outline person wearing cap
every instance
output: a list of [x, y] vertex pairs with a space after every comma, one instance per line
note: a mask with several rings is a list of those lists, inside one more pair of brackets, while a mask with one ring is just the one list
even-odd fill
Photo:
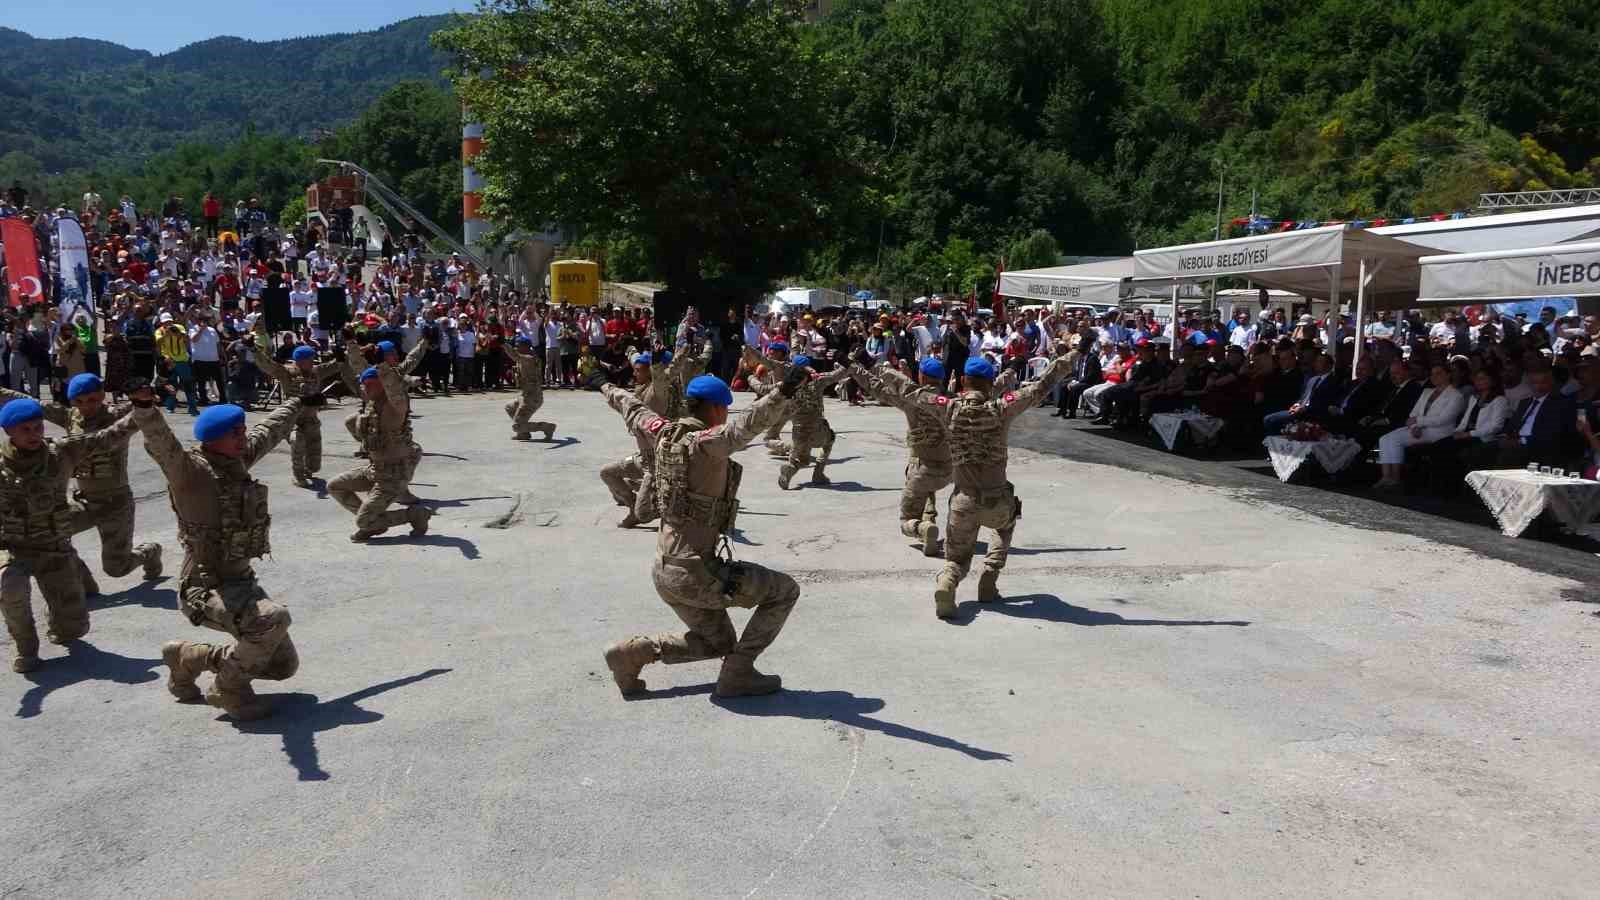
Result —
[[510, 350], [513, 362], [516, 367], [520, 397], [506, 404], [505, 410], [513, 423], [513, 440], [531, 440], [532, 430], [543, 431], [545, 441], [552, 441], [555, 423], [547, 421], [533, 421], [532, 417], [542, 407], [544, 384], [544, 355], [533, 348], [531, 339], [525, 336], [518, 336]]
[[[773, 418], [763, 437], [765, 448], [772, 457], [786, 459], [791, 451], [790, 444], [781, 440], [782, 429], [790, 420], [788, 408], [786, 404], [782, 412]], [[759, 361], [761, 355], [749, 350], [753, 345], [747, 344], [746, 362], [757, 370], [766, 372], [765, 382], [754, 389], [758, 397], [775, 389], [782, 379], [784, 373]], [[787, 362], [789, 358], [789, 345], [782, 341], [772, 341], [768, 346], [765, 355], [780, 362]]]
[[[424, 337], [402, 360], [398, 347], [393, 341], [382, 340], [361, 348], [359, 353], [346, 352], [344, 359], [345, 367], [342, 378], [352, 394], [361, 399], [360, 411], [344, 418], [344, 426], [358, 446], [352, 455], [356, 458], [367, 458], [367, 453], [357, 427], [359, 418], [368, 408], [361, 382], [361, 375], [367, 365], [387, 364], [396, 369], [403, 379], [411, 373], [431, 351], [432, 346], [428, 338]], [[408, 490], [400, 502], [408, 504], [416, 502]]]
[[[366, 465], [337, 476], [326, 484], [329, 494], [356, 517], [356, 530], [349, 538], [359, 544], [396, 526], [410, 523], [412, 536], [425, 535], [433, 510], [417, 504], [390, 511], [391, 504], [405, 503], [410, 494], [408, 486], [423, 451], [414, 441], [409, 416], [409, 400], [403, 375], [393, 362], [381, 361], [360, 373], [359, 382], [368, 409], [359, 415], [356, 430], [369, 461]], [[368, 491], [364, 501], [357, 495]]]
[[[632, 637], [608, 645], [602, 655], [624, 697], [639, 695], [647, 687], [639, 675], [645, 665], [658, 661], [669, 665], [721, 658], [722, 665], [714, 692], [719, 697], [767, 694], [781, 689], [781, 678], [756, 671], [755, 660], [776, 638], [800, 594], [798, 584], [786, 574], [750, 563], [738, 562], [719, 552], [735, 528], [742, 468], [732, 460], [810, 376], [804, 367], [793, 367], [778, 390], [761, 399], [734, 421], [728, 418], [733, 392], [716, 376], [699, 375], [686, 386], [686, 417], [670, 422], [641, 405], [628, 405], [629, 429], [658, 435], [654, 490], [662, 521], [651, 577], [659, 595], [687, 626], [687, 631]], [[727, 611], [731, 607], [754, 608], [742, 634], [737, 633]], [[608, 400], [622, 392], [607, 387]]]
[[651, 406], [648, 400], [660, 395], [652, 389], [654, 381], [651, 371], [653, 354], [643, 353], [635, 356], [633, 363], [634, 376], [643, 383], [631, 391], [609, 384], [603, 385], [601, 390], [609, 405], [622, 416], [630, 434], [636, 440], [636, 452], [621, 460], [602, 467], [600, 474], [615, 502], [626, 510], [624, 518], [618, 522], [618, 527], [624, 529], [651, 522], [657, 518], [653, 484], [656, 433], [641, 426], [645, 412], [655, 417], [649, 421], [666, 423], [661, 411]]
[[[286, 366], [276, 361], [270, 353], [270, 338], [263, 326], [257, 330], [255, 342], [252, 346], [253, 357], [257, 367], [276, 382], [284, 399], [320, 393], [326, 385], [340, 376], [344, 364], [340, 360], [317, 361], [317, 351], [312, 347], [304, 344], [296, 346], [291, 354], [291, 365]], [[299, 487], [312, 487], [312, 477], [322, 468], [322, 433], [317, 409], [303, 409], [296, 421], [290, 447], [293, 477]]]
[[176, 321], [172, 313], [164, 312], [159, 315], [159, 328], [156, 333], [156, 344], [160, 354], [172, 367], [174, 381], [183, 389], [189, 415], [198, 415], [199, 411], [189, 347], [189, 334], [182, 324]]
[[228, 403], [210, 407], [193, 421], [195, 445], [185, 450], [171, 430], [148, 385], [139, 385], [130, 394], [132, 418], [143, 435], [145, 449], [164, 473], [185, 556], [178, 588], [178, 607], [191, 624], [223, 632], [235, 639], [230, 645], [173, 640], [162, 646], [162, 659], [169, 669], [168, 690], [181, 703], [201, 699], [197, 678], [208, 671], [216, 675], [204, 699], [239, 722], [270, 715], [271, 704], [254, 693], [252, 680], [286, 680], [298, 671], [299, 658], [288, 631], [291, 620], [288, 610], [270, 599], [257, 580], [252, 561], [271, 552], [267, 486], [251, 478], [249, 470], [290, 434], [303, 408], [322, 408], [322, 396], [291, 397], [264, 421], [247, 430], [244, 409]]
[[13, 643], [13, 672], [26, 673], [39, 666], [39, 642], [32, 611], [30, 580], [37, 582], [47, 608], [47, 640], [64, 645], [82, 637], [90, 628], [79, 560], [70, 542], [77, 515], [67, 496], [68, 479], [87, 459], [125, 445], [135, 426], [127, 415], [102, 429], [79, 433], [58, 441], [44, 438], [45, 406], [26, 395], [0, 406], [0, 427], [8, 439], [0, 445], [0, 567], [0, 609]]
[[840, 366], [823, 377], [811, 370], [812, 358], [801, 354], [785, 360], [752, 351], [758, 361], [785, 379], [794, 368], [808, 369], [810, 376], [796, 392], [791, 403], [787, 404], [787, 413], [792, 419], [792, 442], [787, 460], [781, 468], [778, 483], [781, 490], [789, 490], [791, 479], [800, 469], [812, 464], [812, 450], [820, 447], [820, 454], [814, 462], [811, 483], [819, 486], [830, 483], [823, 472], [837, 437], [824, 416], [823, 391], [848, 377], [850, 373], [848, 366]]
[[900, 522], [902, 535], [920, 539], [925, 557], [939, 556], [939, 530], [937, 522], [937, 494], [952, 482], [953, 465], [949, 444], [948, 423], [952, 405], [941, 389], [947, 378], [943, 363], [935, 357], [927, 357], [920, 364], [916, 382], [896, 371], [886, 362], [874, 362], [870, 354], [864, 351], [851, 375], [865, 391], [901, 411], [907, 420], [906, 445], [910, 453], [900, 505]]
[[998, 577], [1004, 567], [1022, 505], [1007, 477], [1008, 433], [1012, 422], [1025, 411], [1034, 407], [1070, 369], [1066, 356], [1057, 358], [1037, 380], [1015, 391], [994, 392], [995, 366], [980, 357], [970, 358], [963, 368], [963, 391], [954, 401], [949, 426], [955, 488], [950, 504], [945, 543], [945, 565], [937, 578], [935, 595], [936, 615], [947, 620], [956, 617], [955, 592], [969, 571], [980, 526], [993, 530], [978, 589], [980, 603], [999, 600]]
[[[146, 581], [158, 578], [162, 571], [162, 546], [154, 542], [134, 547], [135, 509], [128, 478], [127, 441], [107, 446], [85, 457], [74, 472], [76, 487], [71, 498], [74, 515], [73, 534], [96, 529], [100, 537], [103, 569], [109, 577], [121, 578], [142, 564]], [[112, 409], [105, 405], [105, 392], [100, 377], [84, 372], [70, 379], [65, 389], [69, 406], [53, 403], [42, 406], [45, 420], [65, 429], [69, 436], [95, 432], [116, 424], [130, 409], [124, 404]], [[75, 560], [86, 594], [96, 595], [102, 592], [82, 557]], [[27, 395], [0, 388], [0, 402], [27, 399]]]

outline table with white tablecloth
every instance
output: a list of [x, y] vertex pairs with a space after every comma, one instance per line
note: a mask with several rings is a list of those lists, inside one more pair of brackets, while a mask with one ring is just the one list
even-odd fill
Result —
[[1186, 412], [1153, 414], [1150, 418], [1150, 425], [1170, 452], [1175, 449], [1180, 435], [1186, 427], [1189, 431], [1193, 442], [1198, 447], [1208, 447], [1216, 443], [1224, 426], [1224, 420], [1191, 410]]
[[1314, 459], [1321, 468], [1330, 475], [1343, 471], [1362, 456], [1362, 445], [1357, 441], [1345, 438], [1330, 436], [1317, 441], [1301, 441], [1279, 436], [1265, 438], [1263, 444], [1267, 450], [1275, 472], [1282, 482], [1288, 482], [1307, 460]]
[[1522, 469], [1474, 471], [1466, 475], [1466, 482], [1484, 502], [1507, 536], [1516, 537], [1524, 533], [1541, 514], [1547, 512], [1569, 533], [1600, 538], [1600, 482], [1585, 479], [1541, 474]]

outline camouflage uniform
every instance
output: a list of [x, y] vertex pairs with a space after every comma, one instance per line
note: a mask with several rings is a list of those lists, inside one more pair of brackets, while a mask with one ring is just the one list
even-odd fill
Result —
[[[602, 468], [600, 475], [618, 505], [628, 510], [626, 517], [619, 523], [620, 528], [649, 523], [657, 518], [653, 484], [655, 440], [657, 434], [630, 426], [630, 433], [636, 441], [637, 453]], [[654, 372], [651, 381], [635, 387], [630, 391], [607, 384], [602, 386], [602, 392], [610, 406], [629, 421], [631, 411], [636, 407], [642, 407], [660, 418], [666, 406], [667, 390], [657, 390]]]
[[531, 417], [542, 407], [543, 399], [544, 358], [540, 352], [526, 353], [512, 346], [508, 349], [517, 367], [521, 397], [505, 405], [506, 414], [513, 420], [513, 438], [520, 440], [530, 439], [532, 430], [544, 431], [544, 440], [551, 440], [555, 427], [555, 423], [544, 421], [531, 421]]
[[[782, 429], [789, 421], [788, 409], [786, 404], [783, 412], [779, 414], [763, 435], [763, 444], [769, 455], [780, 458], [787, 458], [791, 449], [789, 444], [781, 440]], [[752, 374], [750, 384], [755, 395], [758, 399], [776, 390], [779, 380], [776, 373], [770, 371], [765, 379], [758, 378]]]
[[922, 539], [925, 556], [936, 556], [938, 546], [937, 493], [952, 482], [953, 468], [948, 429], [953, 403], [934, 386], [921, 386], [883, 362], [869, 372], [857, 367], [852, 376], [870, 394], [901, 411], [907, 419], [906, 444], [910, 452], [900, 506], [901, 531], [906, 536]]
[[75, 513], [67, 498], [67, 484], [75, 469], [92, 455], [124, 446], [135, 427], [130, 417], [124, 417], [107, 427], [56, 441], [48, 439], [40, 449], [23, 451], [7, 441], [0, 444], [0, 609], [14, 645], [13, 671], [24, 672], [36, 667], [39, 643], [31, 605], [30, 578], [37, 581], [47, 608], [47, 637], [52, 643], [63, 644], [82, 637], [90, 628], [83, 587], [71, 545]]
[[946, 563], [936, 582], [936, 614], [945, 619], [956, 615], [954, 594], [961, 580], [969, 573], [979, 526], [993, 530], [996, 537], [990, 544], [979, 586], [979, 602], [999, 600], [998, 575], [1005, 566], [1021, 504], [1006, 476], [1008, 455], [1007, 438], [1010, 425], [1023, 412], [1038, 405], [1039, 401], [1068, 370], [1065, 358], [1060, 358], [1036, 381], [1016, 391], [963, 391], [952, 405], [949, 423], [949, 443], [955, 465], [954, 476], [955, 489], [951, 501], [945, 544]]
[[[790, 448], [787, 463], [780, 469], [779, 488], [788, 491], [790, 480], [799, 470], [812, 462], [811, 450], [820, 446], [821, 452], [813, 467], [812, 484], [828, 484], [824, 471], [836, 437], [823, 413], [823, 391], [848, 377], [851, 369], [842, 365], [826, 375], [814, 375], [785, 405], [785, 413], [793, 422]], [[794, 366], [790, 360], [778, 360], [746, 347], [750, 357], [767, 367], [775, 380], [781, 382]], [[777, 436], [769, 433], [767, 447], [771, 451]]]
[[[432, 510], [419, 506], [390, 510], [391, 506], [410, 494], [408, 485], [422, 455], [422, 449], [414, 442], [409, 417], [409, 399], [401, 367], [381, 362], [376, 368], [384, 387], [384, 397], [360, 414], [356, 427], [362, 447], [368, 454], [368, 464], [335, 477], [327, 484], [328, 494], [356, 516], [357, 531], [350, 538], [359, 542], [402, 524], [410, 524], [414, 535], [423, 534]], [[364, 502], [357, 494], [371, 491]]]
[[[259, 369], [276, 381], [285, 400], [319, 393], [327, 381], [340, 376], [343, 365], [340, 361], [332, 360], [316, 364], [309, 372], [301, 370], [298, 365], [285, 366], [277, 362], [258, 344], [253, 347], [256, 363]], [[322, 439], [319, 417], [315, 409], [304, 408], [295, 426], [291, 444], [292, 471], [296, 482], [305, 483], [321, 469]]]
[[[359, 448], [352, 454], [359, 458], [364, 458], [367, 452], [359, 447], [362, 441], [357, 425], [360, 415], [366, 411], [366, 402], [361, 393], [359, 383], [362, 366], [357, 364], [357, 360], [365, 360], [359, 353], [352, 356], [348, 351], [353, 348], [347, 347], [344, 370], [340, 375], [351, 393], [360, 401], [359, 411], [346, 417], [343, 424]], [[398, 366], [401, 376], [409, 376], [427, 355], [429, 351], [429, 343], [425, 340], [419, 340], [417, 344], [401, 361]], [[402, 502], [407, 504], [417, 502], [408, 492]]]
[[[722, 696], [770, 692], [779, 688], [779, 679], [754, 672], [753, 661], [776, 637], [799, 596], [799, 587], [790, 576], [764, 567], [719, 558], [716, 545], [735, 527], [741, 467], [730, 460], [777, 413], [783, 398], [773, 393], [738, 418], [713, 429], [698, 419], [684, 418], [672, 423], [641, 405], [626, 404], [629, 430], [661, 435], [656, 451], [656, 501], [663, 519], [652, 576], [659, 595], [689, 628], [686, 632], [635, 637], [607, 647], [606, 661], [625, 696], [645, 689], [638, 675], [643, 665], [657, 661], [674, 664], [725, 657], [716, 692]], [[727, 611], [731, 607], [755, 608], [742, 634], [737, 633]]]
[[289, 435], [301, 413], [301, 400], [295, 397], [249, 431], [244, 451], [237, 459], [208, 451], [201, 444], [184, 451], [157, 407], [136, 408], [132, 415], [144, 437], [145, 448], [164, 473], [185, 554], [179, 585], [179, 609], [192, 624], [229, 634], [236, 643], [217, 645], [176, 640], [163, 646], [163, 658], [171, 670], [168, 690], [182, 702], [200, 699], [196, 678], [204, 672], [216, 673], [205, 700], [240, 719], [257, 718], [267, 711], [250, 684], [253, 679], [284, 680], [296, 673], [300, 661], [288, 631], [291, 620], [288, 610], [270, 600], [257, 581], [251, 562], [270, 553], [267, 486], [251, 478], [248, 470]]
[[[127, 455], [128, 445], [125, 441], [87, 455], [75, 470], [76, 487], [72, 494], [73, 534], [96, 529], [100, 535], [102, 568], [109, 577], [120, 578], [142, 565], [146, 579], [159, 578], [162, 568], [162, 549], [159, 543], [146, 543], [134, 548], [135, 509], [128, 477]], [[130, 409], [130, 405], [105, 406], [88, 419], [74, 408], [53, 403], [43, 405], [45, 418], [73, 435], [89, 433], [110, 427]], [[86, 594], [100, 594], [100, 588], [86, 564], [74, 549], [74, 563]], [[0, 388], [0, 398], [8, 400], [22, 399], [28, 395]]]

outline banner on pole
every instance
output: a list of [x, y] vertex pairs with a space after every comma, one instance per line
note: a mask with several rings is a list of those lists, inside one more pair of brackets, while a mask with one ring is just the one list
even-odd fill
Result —
[[32, 228], [29, 224], [18, 218], [0, 219], [0, 245], [4, 245], [7, 271], [8, 302], [10, 306], [17, 307], [38, 302], [44, 299], [42, 276], [38, 264], [37, 246]]
[[61, 218], [57, 223], [58, 264], [57, 295], [62, 321], [70, 321], [76, 310], [81, 307], [92, 317], [95, 311], [94, 300], [90, 278], [89, 258], [86, 238], [78, 222], [70, 218]]

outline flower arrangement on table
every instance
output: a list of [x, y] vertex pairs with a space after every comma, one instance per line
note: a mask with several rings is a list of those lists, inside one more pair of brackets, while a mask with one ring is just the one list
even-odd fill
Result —
[[1292, 441], [1309, 442], [1317, 442], [1327, 439], [1330, 435], [1322, 426], [1314, 422], [1307, 421], [1295, 422], [1283, 430], [1282, 436]]

